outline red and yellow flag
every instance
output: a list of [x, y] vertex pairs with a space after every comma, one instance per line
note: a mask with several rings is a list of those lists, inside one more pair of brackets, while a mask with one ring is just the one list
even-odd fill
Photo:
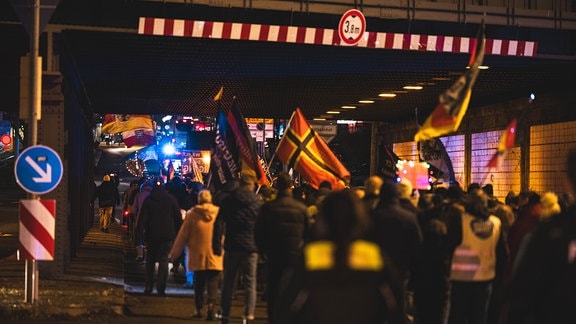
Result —
[[320, 183], [324, 181], [331, 183], [333, 190], [339, 190], [343, 189], [350, 178], [350, 173], [333, 153], [320, 135], [315, 132], [302, 114], [298, 107], [293, 114], [289, 124], [285, 132], [276, 149], [276, 155], [281, 162], [292, 168], [308, 181], [312, 187], [318, 189]]
[[114, 134], [139, 129], [154, 129], [153, 123], [152, 119], [150, 115], [130, 115], [108, 114], [105, 115], [103, 124], [101, 130], [103, 134]]
[[511, 148], [515, 145], [516, 130], [517, 124], [517, 120], [515, 117], [510, 123], [506, 129], [503, 133], [499, 141], [499, 144], [496, 152], [488, 163], [487, 168], [498, 168], [501, 162], [501, 158], [506, 151]]

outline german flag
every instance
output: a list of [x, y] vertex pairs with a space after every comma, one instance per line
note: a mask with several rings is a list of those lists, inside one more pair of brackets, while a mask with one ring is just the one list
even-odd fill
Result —
[[230, 128], [234, 134], [238, 151], [241, 159], [241, 166], [243, 170], [252, 170], [255, 174], [259, 185], [270, 185], [270, 183], [257, 152], [256, 143], [249, 130], [244, 117], [235, 103], [234, 103], [231, 109], [228, 113], [227, 117]]
[[308, 181], [312, 187], [318, 189], [320, 183], [324, 181], [328, 181], [334, 190], [339, 190], [345, 187], [350, 178], [350, 173], [333, 153], [321, 136], [314, 131], [301, 112], [298, 107], [293, 114], [283, 136], [278, 145], [275, 153], [279, 160], [290, 168], [292, 168]]
[[485, 46], [484, 23], [482, 24], [469, 61], [468, 70], [457, 79], [450, 88], [443, 92], [439, 97], [439, 102], [436, 107], [415, 135], [414, 140], [416, 142], [422, 141], [437, 137], [457, 131], [468, 108], [472, 92], [472, 88], [476, 80], [479, 73], [479, 68], [482, 64], [485, 52]]

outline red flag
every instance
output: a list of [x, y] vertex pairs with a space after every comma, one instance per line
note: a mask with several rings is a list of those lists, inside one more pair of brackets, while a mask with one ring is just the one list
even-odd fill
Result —
[[125, 145], [129, 148], [136, 145], [142, 146], [146, 146], [151, 145], [155, 143], [155, 137], [154, 130], [150, 129], [137, 129], [133, 130], [126, 131], [122, 133], [123, 140]]
[[503, 133], [500, 139], [498, 147], [496, 152], [488, 163], [487, 168], [498, 168], [501, 161], [501, 157], [510, 148], [514, 147], [515, 143], [516, 131], [517, 124], [517, 120], [515, 117], [510, 123], [506, 129]]
[[270, 183], [262, 165], [261, 160], [258, 155], [256, 147], [256, 143], [249, 130], [245, 119], [238, 108], [235, 103], [234, 103], [227, 116], [229, 125], [235, 135], [236, 143], [242, 163], [242, 169], [247, 170], [252, 170], [255, 174], [259, 184], [268, 186]]
[[333, 189], [337, 190], [345, 188], [345, 184], [350, 178], [350, 173], [339, 160], [330, 149], [324, 140], [313, 130], [308, 122], [302, 114], [298, 107], [293, 114], [283, 136], [278, 145], [275, 153], [280, 161], [292, 168], [310, 183], [311, 186], [317, 189], [320, 183], [324, 181], [330, 182]]
[[467, 110], [471, 96], [471, 91], [479, 72], [479, 66], [483, 63], [485, 45], [484, 28], [483, 23], [480, 32], [474, 45], [475, 47], [470, 58], [469, 68], [464, 74], [460, 76], [452, 86], [439, 96], [439, 103], [415, 135], [414, 141], [418, 142], [437, 137], [456, 131], [459, 127], [462, 120]]

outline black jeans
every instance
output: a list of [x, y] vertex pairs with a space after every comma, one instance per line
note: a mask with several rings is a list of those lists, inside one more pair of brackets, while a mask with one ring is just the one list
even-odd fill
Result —
[[156, 287], [158, 294], [164, 294], [166, 289], [168, 274], [168, 255], [172, 245], [172, 241], [164, 241], [162, 242], [147, 242], [146, 249], [147, 247], [146, 262], [145, 291], [151, 292], [154, 285], [154, 276], [156, 263], [158, 263], [158, 270], [156, 280]]

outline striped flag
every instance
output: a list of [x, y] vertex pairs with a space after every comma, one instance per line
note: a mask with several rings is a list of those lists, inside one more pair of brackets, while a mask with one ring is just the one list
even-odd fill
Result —
[[470, 58], [468, 69], [464, 74], [460, 76], [452, 86], [440, 95], [439, 103], [415, 135], [414, 141], [419, 142], [454, 132], [458, 129], [467, 110], [471, 96], [473, 86], [477, 78], [479, 72], [479, 68], [483, 61], [485, 48], [484, 24], [483, 22], [477, 39], [474, 45], [475, 49]]
[[350, 173], [333, 153], [321, 136], [314, 131], [298, 107], [293, 114], [283, 136], [278, 145], [275, 153], [279, 160], [290, 168], [294, 168], [303, 178], [307, 180], [312, 187], [318, 189], [320, 183], [324, 181], [328, 181], [334, 190], [343, 189], [350, 178]]
[[259, 185], [270, 185], [270, 181], [269, 181], [257, 151], [256, 143], [249, 130], [244, 117], [235, 103], [234, 103], [227, 116], [230, 127], [235, 136], [236, 144], [240, 157], [242, 170], [252, 170], [255, 174]]

